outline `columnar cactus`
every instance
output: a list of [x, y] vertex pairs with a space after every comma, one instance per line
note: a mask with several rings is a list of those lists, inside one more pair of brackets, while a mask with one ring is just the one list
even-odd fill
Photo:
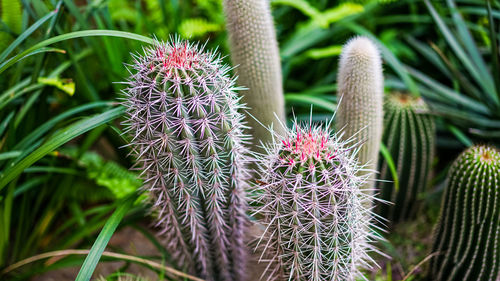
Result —
[[235, 91], [234, 79], [227, 74], [230, 70], [215, 53], [204, 51], [202, 47], [184, 41], [175, 40], [169, 43], [159, 42], [144, 50], [144, 55], [136, 55], [130, 67], [132, 75], [127, 82], [129, 86], [124, 92], [128, 118], [125, 124], [132, 137], [130, 145], [137, 158], [137, 168], [143, 172], [145, 183], [154, 202], [157, 217], [169, 251], [181, 265], [188, 265], [189, 271], [207, 280], [242, 280], [245, 267], [244, 227], [246, 223], [246, 211], [245, 190], [249, 173], [246, 166], [248, 160], [246, 144], [249, 138], [244, 133], [244, 116], [238, 111], [243, 108]]
[[365, 208], [365, 202], [371, 202], [372, 198], [360, 190], [367, 176], [359, 176], [358, 172], [362, 170], [355, 159], [356, 149], [347, 146], [334, 135], [328, 135], [329, 123], [325, 128], [317, 127], [303, 127], [296, 124], [292, 130], [287, 131], [286, 136], [275, 136], [276, 140], [267, 149], [267, 155], [260, 160], [260, 178], [254, 192], [257, 197], [255, 201], [255, 213], [261, 216], [265, 231], [260, 241], [263, 251], [263, 260], [268, 263], [268, 278], [280, 280], [353, 280], [361, 275], [360, 267], [371, 266], [372, 259], [367, 255], [374, 248], [369, 244], [373, 239], [368, 217], [371, 216], [371, 208]]
[[378, 185], [381, 194], [381, 198], [394, 203], [394, 205], [380, 204], [379, 209], [380, 215], [394, 222], [411, 218], [416, 214], [418, 198], [418, 194], [424, 191], [428, 183], [431, 173], [431, 166], [434, 156], [436, 136], [434, 119], [428, 114], [428, 107], [422, 98], [397, 92], [393, 92], [385, 96], [384, 109], [384, 125], [383, 142], [387, 147], [393, 159], [396, 168], [399, 181], [399, 190], [396, 189], [386, 161], [381, 158], [380, 169], [380, 181]]
[[254, 149], [258, 150], [261, 141], [267, 143], [272, 142], [272, 136], [267, 128], [273, 124], [277, 133], [283, 133], [282, 128], [278, 126], [277, 118], [284, 123], [285, 117], [284, 100], [280, 59], [278, 46], [268, 0], [224, 0], [223, 3], [231, 49], [231, 58], [234, 65], [238, 65], [236, 71], [239, 83], [249, 89], [243, 92], [243, 101], [250, 107], [249, 112], [252, 116], [247, 118], [252, 129]]
[[500, 151], [492, 147], [480, 145], [469, 148], [456, 159], [449, 172], [445, 188], [440, 217], [435, 233], [435, 238], [433, 246], [433, 252], [437, 252], [438, 256], [434, 257], [431, 263], [429, 280], [458, 280], [462, 281], [491, 280], [498, 280], [500, 268]]
[[369, 193], [373, 192], [373, 186], [374, 172], [377, 164], [382, 133], [383, 117], [383, 78], [381, 60], [378, 49], [371, 40], [365, 37], [355, 37], [346, 43], [342, 51], [340, 59], [338, 75], [338, 96], [341, 100], [338, 107], [336, 126], [337, 130], [344, 130], [343, 139], [353, 138], [361, 147], [358, 157], [361, 164], [366, 165], [372, 178], [365, 184], [364, 189]]

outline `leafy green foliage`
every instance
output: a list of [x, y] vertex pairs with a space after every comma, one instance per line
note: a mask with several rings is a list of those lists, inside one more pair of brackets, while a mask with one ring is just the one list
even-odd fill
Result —
[[[443, 38], [436, 43], [432, 43], [428, 46], [412, 36], [408, 38], [411, 45], [439, 70], [444, 79], [437, 80], [434, 75], [430, 75], [412, 67], [408, 68], [411, 74], [419, 83], [420, 91], [424, 97], [430, 101], [431, 111], [440, 116], [467, 136], [474, 139], [484, 139], [496, 141], [500, 138], [498, 132], [500, 128], [500, 89], [497, 81], [500, 74], [498, 67], [498, 52], [495, 48], [499, 39], [494, 27], [497, 21], [493, 17], [489, 18], [487, 27], [480, 27], [480, 32], [475, 31], [470, 27], [470, 22], [466, 21], [464, 14], [460, 13], [454, 1], [448, 0], [446, 12], [439, 13], [434, 4], [429, 1], [424, 1], [439, 31]], [[487, 34], [488, 39], [487, 45], [481, 44], [476, 38], [479, 34]], [[476, 5], [475, 8], [481, 10], [485, 14], [492, 10], [484, 5]]]

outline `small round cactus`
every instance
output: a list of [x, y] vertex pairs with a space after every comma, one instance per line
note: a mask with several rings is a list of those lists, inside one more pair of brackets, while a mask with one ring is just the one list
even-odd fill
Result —
[[456, 159], [449, 172], [444, 192], [440, 218], [435, 231], [435, 238], [432, 251], [438, 254], [431, 262], [429, 276], [429, 280], [469, 281], [486, 280], [497, 280], [500, 269], [500, 151], [490, 146], [479, 145], [469, 148]]
[[385, 96], [384, 111], [384, 126], [383, 141], [391, 155], [395, 164], [399, 181], [399, 190], [396, 190], [387, 162], [382, 158], [380, 162], [380, 180], [378, 187], [381, 193], [381, 199], [395, 203], [394, 205], [380, 204], [378, 212], [381, 216], [388, 219], [392, 222], [396, 222], [408, 219], [416, 215], [418, 198], [418, 194], [424, 191], [428, 183], [431, 173], [431, 167], [434, 156], [436, 136], [434, 120], [428, 113], [428, 107], [422, 98], [399, 92], [392, 92]]
[[165, 239], [169, 253], [173, 255], [181, 266], [187, 266], [188, 271], [207, 280], [242, 280], [245, 270], [245, 253], [244, 238], [246, 219], [246, 207], [245, 190], [249, 176], [247, 149], [248, 136], [243, 132], [246, 128], [239, 110], [243, 108], [236, 93], [235, 80], [228, 75], [229, 69], [215, 53], [203, 51], [203, 47], [175, 39], [168, 43], [158, 42], [153, 46], [145, 48], [144, 55], [136, 55], [130, 67], [131, 76], [125, 93], [124, 104], [127, 109], [126, 131], [132, 135], [130, 146], [137, 159], [136, 168], [141, 171], [157, 214], [158, 224], [162, 229], [161, 233]]
[[360, 188], [365, 182], [366, 176], [358, 176], [362, 168], [355, 159], [356, 149], [347, 146], [335, 136], [328, 133], [329, 123], [323, 128], [319, 126], [301, 126], [295, 122], [294, 128], [287, 131], [285, 136], [275, 135], [275, 141], [266, 148], [268, 154], [260, 160], [260, 177], [254, 191], [257, 196], [255, 203], [255, 212], [261, 216], [265, 231], [259, 243], [263, 248], [263, 256], [268, 264], [268, 279], [287, 280], [353, 280], [361, 275], [360, 271], [361, 267], [370, 266], [372, 261], [368, 254], [374, 247], [369, 243], [374, 239], [370, 226], [371, 208], [365, 208], [366, 202], [371, 202], [371, 196], [362, 192]]
[[238, 82], [249, 88], [243, 92], [243, 100], [249, 107], [249, 113], [253, 116], [246, 118], [252, 128], [251, 133], [253, 137], [254, 150], [259, 150], [260, 141], [267, 143], [272, 141], [272, 135], [266, 127], [273, 125], [275, 131], [282, 133], [281, 127], [277, 126], [280, 122], [285, 123], [285, 114], [280, 57], [273, 21], [268, 0], [224, 0], [223, 4], [226, 17], [231, 49], [231, 58], [234, 65], [238, 65], [236, 72], [238, 76]]
[[353, 138], [354, 142], [361, 146], [358, 157], [361, 164], [367, 165], [371, 179], [367, 182], [363, 188], [369, 193], [373, 192], [374, 172], [378, 161], [379, 149], [382, 135], [383, 117], [383, 79], [381, 58], [378, 50], [374, 43], [369, 39], [365, 37], [355, 37], [347, 42], [343, 49], [341, 54], [337, 81], [338, 83], [338, 96], [341, 100], [338, 106], [336, 125], [338, 131], [343, 130], [343, 139], [349, 139]]

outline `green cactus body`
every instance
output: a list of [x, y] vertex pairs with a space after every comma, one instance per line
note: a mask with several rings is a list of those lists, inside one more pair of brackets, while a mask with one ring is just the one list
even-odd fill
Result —
[[236, 70], [239, 84], [248, 88], [243, 94], [243, 100], [249, 108], [249, 113], [254, 117], [247, 117], [251, 129], [251, 134], [254, 139], [254, 150], [259, 150], [260, 141], [270, 143], [273, 137], [267, 128], [273, 124], [278, 134], [284, 132], [278, 124], [276, 117], [285, 124], [284, 100], [280, 59], [278, 46], [268, 0], [224, 0], [223, 4], [231, 46], [231, 57], [233, 64], [239, 66]]
[[431, 261], [429, 280], [469, 281], [488, 280], [497, 280], [500, 267], [500, 152], [495, 148], [481, 145], [469, 148], [456, 159], [449, 172], [444, 192], [440, 218], [435, 231], [435, 238], [432, 251], [439, 254]]
[[356, 37], [347, 42], [342, 51], [339, 66], [338, 79], [338, 96], [341, 100], [338, 107], [336, 122], [336, 127], [338, 131], [342, 130], [344, 140], [351, 140], [362, 147], [358, 155], [360, 164], [365, 165], [371, 176], [363, 188], [367, 193], [372, 194], [374, 189], [374, 174], [373, 172], [376, 168], [382, 134], [383, 116], [383, 78], [381, 60], [378, 49], [370, 39], [363, 37]]
[[396, 191], [391, 173], [385, 160], [381, 158], [380, 169], [380, 181], [378, 185], [382, 199], [394, 203], [394, 205], [380, 204], [378, 213], [392, 222], [396, 222], [410, 218], [416, 214], [418, 198], [418, 194], [424, 190], [431, 174], [431, 167], [435, 150], [435, 124], [433, 118], [427, 114], [429, 108], [423, 99], [398, 92], [393, 92], [385, 96], [384, 111], [384, 126], [383, 141], [392, 156], [396, 168], [399, 181], [399, 190]]
[[247, 127], [243, 121], [244, 117], [239, 111], [243, 108], [235, 91], [234, 79], [227, 74], [230, 70], [215, 53], [204, 51], [203, 48], [185, 41], [174, 40], [168, 43], [159, 42], [144, 50], [145, 55], [136, 55], [130, 67], [131, 76], [125, 94], [124, 104], [127, 108], [127, 120], [124, 124], [132, 137], [130, 148], [137, 158], [137, 169], [141, 171], [158, 217], [157, 223], [162, 229], [161, 234], [165, 239], [168, 250], [180, 265], [188, 267], [188, 271], [207, 280], [220, 280], [235, 281], [244, 279], [245, 269], [245, 249], [244, 240], [246, 220], [246, 209], [245, 190], [249, 176], [247, 149], [248, 136], [243, 132]]

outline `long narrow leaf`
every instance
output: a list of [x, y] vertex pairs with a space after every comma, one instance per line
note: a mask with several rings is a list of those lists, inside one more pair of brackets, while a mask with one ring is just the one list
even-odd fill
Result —
[[393, 179], [394, 185], [396, 192], [399, 191], [399, 179], [395, 165], [392, 157], [389, 151], [386, 146], [382, 143], [380, 145], [380, 152], [387, 163]]
[[64, 53], [67, 51], [57, 48], [46, 47], [43, 47], [27, 52], [20, 53], [23, 55], [21, 56], [16, 56], [0, 64], [0, 73], [4, 72], [7, 68], [20, 61], [30, 56], [35, 55], [40, 53], [55, 52], [60, 53]]
[[[60, 35], [48, 39], [38, 43], [17, 55], [12, 58], [8, 61], [0, 65], [0, 74], [9, 66], [15, 63], [28, 55], [35, 54], [37, 50], [39, 50], [49, 45], [66, 40], [84, 37], [101, 36], [119, 37], [124, 38], [136, 40], [151, 44], [154, 43], [154, 39], [140, 35], [132, 33], [120, 31], [112, 30], [87, 30], [83, 31], [78, 31]], [[6, 66], [5, 65], [7, 62], [10, 64]]]
[[[483, 104], [476, 101], [466, 96], [456, 92], [419, 71], [407, 66], [408, 72], [414, 77], [419, 80], [430, 88], [439, 93], [444, 97], [449, 99], [454, 102], [463, 106], [484, 114], [489, 114], [490, 112], [488, 108]], [[426, 93], [421, 93], [425, 96]]]
[[124, 216], [131, 207], [134, 201], [135, 197], [129, 197], [121, 204], [118, 207], [111, 217], [107, 221], [102, 230], [91, 249], [82, 266], [75, 280], [76, 281], [89, 281], [110, 239], [113, 234]]
[[62, 113], [46, 122], [33, 131], [14, 146], [14, 149], [25, 149], [41, 136], [47, 132], [57, 124], [63, 120], [67, 119], [72, 116], [81, 112], [100, 107], [109, 106], [112, 104], [109, 102], [95, 102], [93, 103], [85, 104], [74, 108]]
[[44, 23], [49, 19], [56, 15], [58, 11], [52, 11], [37, 21], [27, 29], [14, 40], [0, 55], [0, 62], [4, 61], [11, 52], [18, 46], [30, 35]]
[[492, 65], [494, 76], [494, 81], [499, 101], [500, 99], [500, 66], [498, 50], [498, 46], [497, 39], [495, 36], [497, 34], [495, 29], [493, 16], [490, 0], [488, 0], [487, 5], [489, 25], [491, 47], [492, 61], [493, 59]]
[[456, 37], [450, 30], [441, 18], [429, 0], [424, 0], [426, 5], [444, 37], [457, 56], [469, 72], [476, 82], [492, 100], [497, 106], [500, 102], [500, 101], [496, 95], [494, 86], [493, 81], [488, 79], [488, 77], [482, 77], [481, 71], [473, 64], [469, 57], [463, 49], [457, 40]]
[[124, 108], [118, 107], [108, 111], [79, 121], [69, 126], [55, 134], [50, 138], [40, 147], [17, 163], [13, 163], [4, 171], [0, 175], [0, 190], [2, 190], [8, 183], [19, 175], [28, 167], [46, 155], [65, 143], [82, 134], [98, 126], [115, 119], [124, 112]]
[[294, 94], [286, 94], [285, 97], [285, 102], [288, 103], [294, 103], [303, 104], [309, 107], [312, 105], [325, 109], [332, 112], [335, 112], [336, 108], [335, 104], [322, 98], [315, 96], [306, 95]]
[[454, 22], [460, 37], [461, 42], [463, 42], [465, 48], [472, 61], [476, 67], [482, 78], [488, 83], [493, 84], [493, 79], [484, 60], [480, 53], [479, 49], [476, 44], [473, 38], [456, 6], [453, 0], [447, 0], [448, 6], [452, 15], [453, 22]]

